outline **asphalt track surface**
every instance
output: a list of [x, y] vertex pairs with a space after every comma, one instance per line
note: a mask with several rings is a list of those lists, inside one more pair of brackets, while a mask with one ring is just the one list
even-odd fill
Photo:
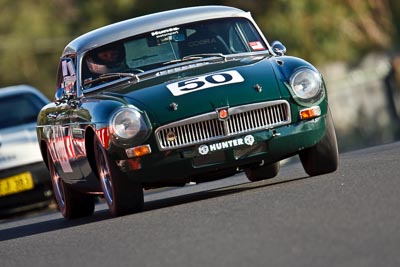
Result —
[[363, 266], [400, 266], [400, 142], [347, 153], [340, 155], [340, 167], [335, 173], [309, 178], [298, 162], [283, 165], [277, 178], [250, 184], [243, 175], [237, 175], [229, 179], [157, 192], [148, 192], [145, 197], [145, 211], [141, 213], [112, 219], [103, 203], [97, 204], [95, 214], [91, 217], [70, 221], [65, 221], [57, 211], [50, 211], [23, 218], [0, 221], [0, 266], [203, 266]]

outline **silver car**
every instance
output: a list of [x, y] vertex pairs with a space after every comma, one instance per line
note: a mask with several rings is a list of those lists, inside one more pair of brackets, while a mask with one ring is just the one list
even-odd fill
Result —
[[1, 217], [33, 208], [47, 206], [53, 198], [51, 182], [47, 169], [42, 159], [37, 141], [36, 130], [37, 115], [42, 107], [51, 101], [39, 91], [29, 85], [18, 85], [0, 89], [0, 215]]

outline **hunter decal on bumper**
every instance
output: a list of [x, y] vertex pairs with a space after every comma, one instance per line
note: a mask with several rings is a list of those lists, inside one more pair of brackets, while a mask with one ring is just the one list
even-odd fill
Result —
[[209, 145], [203, 145], [199, 146], [198, 151], [201, 155], [206, 155], [210, 153], [211, 152], [223, 150], [235, 147], [240, 146], [246, 145], [251, 146], [253, 145], [255, 140], [253, 136], [251, 135], [246, 135], [245, 137], [216, 143]]

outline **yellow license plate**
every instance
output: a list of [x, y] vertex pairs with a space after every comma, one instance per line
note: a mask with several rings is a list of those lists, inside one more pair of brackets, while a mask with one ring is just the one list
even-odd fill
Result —
[[24, 191], [33, 189], [34, 188], [34, 184], [32, 176], [30, 172], [25, 172], [20, 174], [3, 179], [0, 180], [0, 197], [13, 194]]

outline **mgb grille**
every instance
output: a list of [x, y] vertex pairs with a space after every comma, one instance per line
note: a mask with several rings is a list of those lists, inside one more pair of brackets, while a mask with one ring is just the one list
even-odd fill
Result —
[[225, 108], [229, 115], [226, 119], [219, 118], [218, 113], [221, 109], [216, 111], [175, 122], [158, 128], [155, 132], [160, 150], [166, 150], [180, 148], [221, 139], [226, 137], [239, 135], [264, 129], [268, 129], [288, 124], [291, 122], [290, 107], [286, 100], [275, 101], [252, 104], [230, 108]]

